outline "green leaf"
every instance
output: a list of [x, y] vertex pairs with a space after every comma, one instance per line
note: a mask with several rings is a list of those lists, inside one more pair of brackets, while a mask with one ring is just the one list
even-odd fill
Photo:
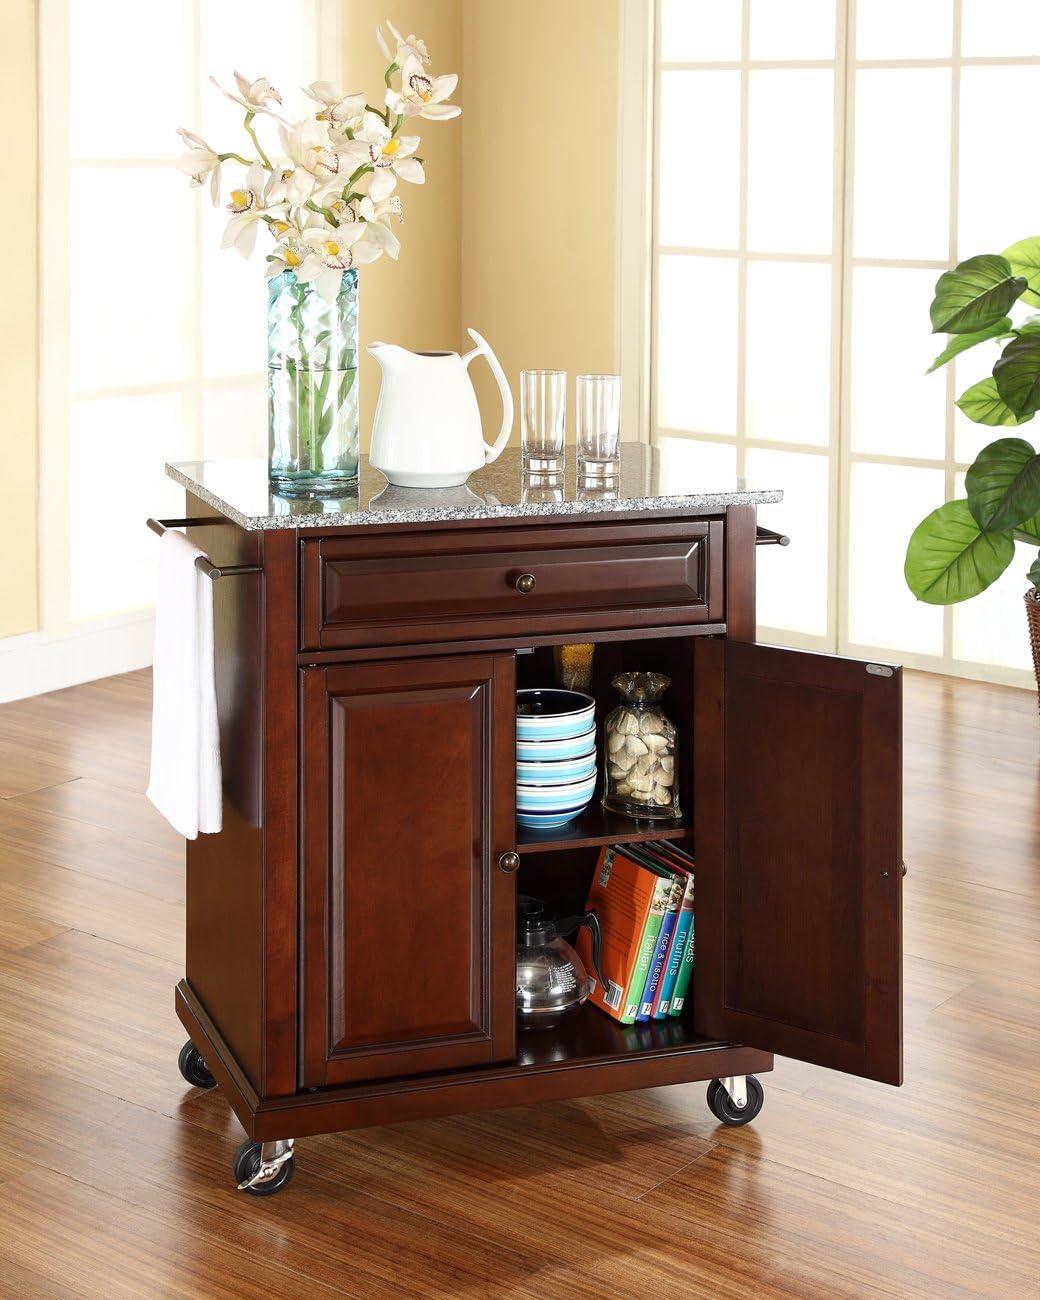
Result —
[[909, 542], [904, 569], [905, 579], [910, 589], [919, 600], [936, 605], [953, 604], [973, 597], [990, 586], [1008, 566], [1015, 553], [1014, 543], [1007, 533], [981, 529], [972, 514], [967, 501], [948, 502], [931, 513], [915, 530]]
[[1040, 334], [1040, 315], [1033, 314], [1018, 325], [1014, 327], [1013, 333], [1020, 337], [1035, 335]]
[[1040, 512], [1018, 525], [1013, 531], [1014, 540], [1031, 544], [1040, 545]]
[[1029, 288], [1021, 295], [1024, 301], [1035, 306], [1040, 305], [1040, 237], [1033, 236], [1014, 243], [1003, 252], [1002, 256], [1007, 260], [1015, 275], [1025, 277]]
[[933, 362], [925, 373], [931, 373], [944, 365], [960, 353], [973, 347], [982, 342], [993, 339], [1010, 330], [1012, 323], [1010, 317], [1004, 316], [984, 329], [967, 334], [954, 335], [944, 350]]
[[1005, 403], [1020, 419], [1033, 414], [1040, 408], [1040, 336], [1031, 334], [1023, 337], [1017, 337], [1008, 343], [993, 369], [993, 375], [999, 395]]
[[965, 484], [970, 510], [981, 528], [1005, 531], [1019, 527], [1040, 511], [1040, 457], [1029, 442], [1016, 438], [1004, 438], [991, 443], [982, 450], [967, 473]]
[[977, 383], [963, 393], [956, 403], [965, 415], [974, 422], [990, 426], [1016, 426], [1026, 422], [1033, 417], [1029, 415], [1020, 419], [1005, 403], [998, 392], [995, 379], [991, 376]]
[[1040, 587], [1040, 556], [1033, 562], [1028, 571], [1028, 578], [1034, 587]]
[[978, 332], [1006, 315], [1011, 306], [1027, 288], [1027, 280], [1013, 274], [1009, 262], [1001, 256], [982, 255], [967, 260], [941, 276], [935, 285], [935, 295], [930, 311], [933, 332], [964, 334]]

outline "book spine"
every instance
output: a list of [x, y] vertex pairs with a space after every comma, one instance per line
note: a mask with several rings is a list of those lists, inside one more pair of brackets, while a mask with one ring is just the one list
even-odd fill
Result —
[[691, 914], [691, 922], [675, 987], [668, 1013], [671, 1016], [677, 1016], [682, 1012], [688, 991], [693, 969], [694, 959], [694, 947], [695, 917]]
[[677, 915], [676, 911], [669, 911], [663, 916], [660, 932], [636, 1018], [637, 1022], [648, 1022], [652, 1017], [672, 935], [675, 929]]
[[654, 1012], [654, 1019], [664, 1019], [669, 1012], [684, 954], [688, 934], [692, 925], [693, 913], [689, 910], [684, 910], [679, 913], [669, 951], [657, 1005]]
[[663, 918], [658, 910], [651, 906], [644, 928], [643, 934], [633, 972], [623, 1003], [624, 1015], [620, 1018], [622, 1024], [633, 1024], [639, 1011], [643, 993], [659, 937]]

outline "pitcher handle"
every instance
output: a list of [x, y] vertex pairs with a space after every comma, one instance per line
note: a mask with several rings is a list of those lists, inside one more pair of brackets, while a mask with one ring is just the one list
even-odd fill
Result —
[[489, 464], [496, 460], [506, 446], [513, 425], [514, 409], [512, 394], [507, 378], [496, 355], [483, 337], [473, 329], [467, 329], [468, 333], [477, 346], [462, 358], [467, 367], [477, 357], [483, 355], [486, 359], [499, 388], [502, 400], [503, 412], [501, 431], [492, 446], [485, 443], [485, 463]]

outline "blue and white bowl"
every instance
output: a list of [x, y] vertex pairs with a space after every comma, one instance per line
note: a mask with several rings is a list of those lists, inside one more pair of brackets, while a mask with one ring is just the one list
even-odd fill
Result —
[[521, 740], [518, 736], [516, 748], [518, 762], [540, 761], [552, 761], [577, 758], [596, 753], [596, 729], [593, 724], [587, 731], [580, 735], [562, 740]]
[[591, 775], [581, 781], [553, 786], [518, 784], [516, 795], [518, 813], [569, 813], [572, 817], [585, 808], [592, 797], [596, 783], [596, 775], [594, 770]]
[[583, 807], [573, 811], [555, 812], [550, 813], [538, 812], [517, 812], [517, 824], [525, 828], [539, 830], [549, 830], [559, 828], [567, 824], [583, 810]]
[[535, 740], [541, 741], [564, 740], [582, 736], [594, 726], [595, 700], [583, 693], [558, 689], [536, 689], [520, 689], [517, 693], [517, 710], [516, 729], [517, 739], [526, 741]]
[[593, 749], [588, 754], [576, 757], [544, 761], [517, 761], [516, 770], [518, 784], [541, 786], [556, 786], [581, 781], [596, 774], [596, 754]]

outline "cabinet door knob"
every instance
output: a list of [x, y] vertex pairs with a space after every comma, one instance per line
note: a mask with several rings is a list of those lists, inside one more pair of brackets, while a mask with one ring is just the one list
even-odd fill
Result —
[[510, 851], [502, 854], [499, 859], [499, 868], [504, 872], [511, 874], [516, 872], [520, 864], [520, 856], [515, 852]]
[[516, 578], [515, 583], [516, 590], [522, 594], [528, 594], [535, 588], [536, 582], [535, 574], [527, 573], [523, 573]]

